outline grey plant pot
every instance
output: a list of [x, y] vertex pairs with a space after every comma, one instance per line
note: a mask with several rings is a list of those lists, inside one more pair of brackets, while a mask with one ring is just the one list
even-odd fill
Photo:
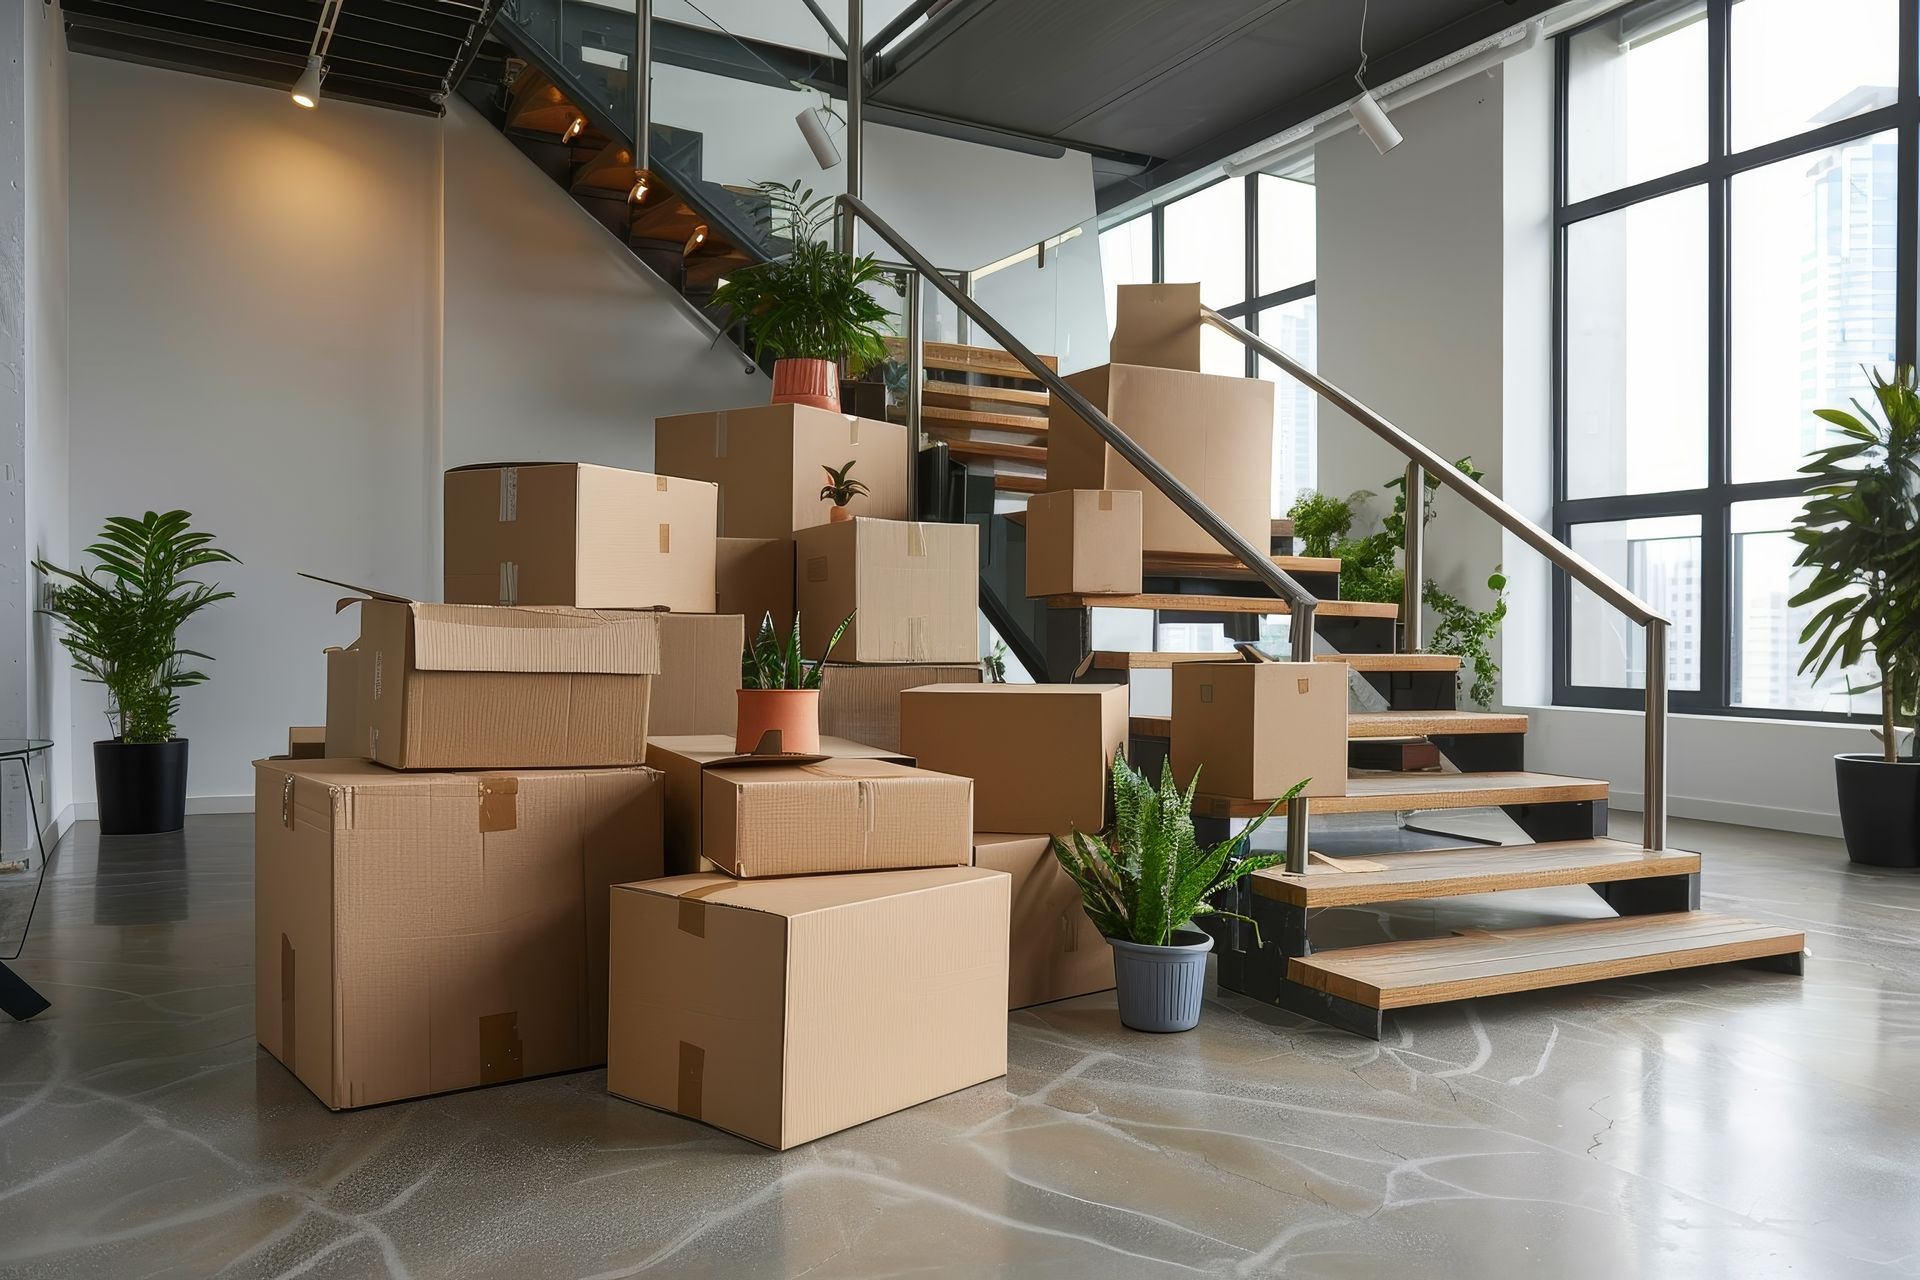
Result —
[[1109, 938], [1115, 957], [1115, 974], [1119, 1014], [1123, 1025], [1136, 1030], [1161, 1033], [1187, 1031], [1198, 1025], [1204, 992], [1207, 956], [1214, 946], [1214, 938], [1197, 930], [1185, 929], [1175, 932], [1175, 945], [1159, 946]]

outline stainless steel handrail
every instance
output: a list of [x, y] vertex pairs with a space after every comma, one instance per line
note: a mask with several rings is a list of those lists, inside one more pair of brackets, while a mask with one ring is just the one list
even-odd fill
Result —
[[1644, 627], [1646, 644], [1643, 845], [1651, 851], [1666, 848], [1667, 638], [1669, 619], [1434, 451], [1352, 396], [1269, 343], [1211, 309], [1202, 308], [1202, 317], [1332, 403], [1412, 462], [1407, 471], [1408, 600], [1417, 608], [1418, 594], [1413, 580], [1418, 576], [1424, 503], [1424, 481], [1417, 470], [1424, 469], [1604, 600]]

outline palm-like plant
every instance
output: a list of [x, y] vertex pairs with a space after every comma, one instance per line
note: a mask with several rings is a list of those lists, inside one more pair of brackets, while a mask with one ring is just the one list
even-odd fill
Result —
[[1878, 675], [1856, 691], [1880, 690], [1881, 722], [1878, 734], [1886, 763], [1899, 760], [1899, 719], [1912, 731], [1920, 698], [1920, 389], [1913, 366], [1902, 366], [1889, 378], [1870, 372], [1870, 384], [1880, 417], [1855, 400], [1858, 413], [1823, 408], [1815, 414], [1840, 429], [1841, 441], [1813, 452], [1799, 471], [1815, 481], [1790, 536], [1802, 547], [1795, 566], [1814, 570], [1811, 582], [1788, 601], [1793, 608], [1824, 601], [1805, 627], [1800, 640], [1808, 647], [1799, 670], [1821, 676], [1837, 662], [1844, 668], [1858, 664], [1870, 649]]
[[824, 500], [831, 500], [837, 507], [845, 507], [857, 496], [870, 493], [862, 481], [851, 478], [850, 474], [856, 462], [852, 459], [838, 469], [822, 464], [822, 468], [828, 478], [828, 483], [821, 488], [820, 497]]
[[1252, 872], [1279, 864], [1284, 859], [1271, 855], [1244, 855], [1252, 835], [1278, 807], [1308, 785], [1304, 779], [1234, 837], [1205, 850], [1198, 846], [1191, 815], [1198, 771], [1184, 793], [1173, 780], [1170, 762], [1164, 762], [1157, 786], [1116, 752], [1111, 768], [1115, 819], [1107, 833], [1094, 839], [1074, 829], [1071, 843], [1053, 837], [1053, 853], [1079, 889], [1086, 913], [1105, 937], [1149, 945], [1169, 945], [1175, 930], [1199, 915], [1216, 914], [1247, 919], [1211, 904], [1211, 897]]
[[792, 629], [783, 642], [778, 634], [770, 611], [765, 616], [756, 638], [743, 652], [742, 687], [751, 690], [818, 689], [821, 683], [821, 668], [853, 620], [854, 614], [850, 613], [835, 629], [820, 657], [808, 663], [802, 657], [800, 617], [796, 614]]
[[837, 360], [846, 357], [851, 376], [886, 358], [884, 331], [892, 312], [873, 290], [901, 290], [870, 254], [855, 258], [832, 247], [821, 235], [834, 216], [832, 197], [817, 197], [797, 180], [790, 184], [763, 182], [755, 185], [768, 201], [758, 215], [768, 235], [789, 238], [793, 246], [787, 256], [734, 271], [713, 293], [712, 303], [728, 312], [728, 324], [743, 323], [757, 360], [769, 353], [776, 357]]
[[85, 549], [98, 565], [73, 571], [36, 559], [35, 568], [57, 581], [45, 611], [62, 625], [61, 642], [86, 680], [106, 687], [110, 702], [108, 715], [116, 736], [126, 743], [164, 743], [173, 737], [179, 689], [205, 682], [206, 674], [185, 664], [188, 659], [212, 660], [209, 655], [178, 645], [178, 630], [193, 614], [234, 594], [188, 575], [201, 566], [222, 562], [238, 563], [237, 557], [212, 545], [211, 534], [189, 531], [190, 512], [176, 511], [107, 519], [99, 540]]

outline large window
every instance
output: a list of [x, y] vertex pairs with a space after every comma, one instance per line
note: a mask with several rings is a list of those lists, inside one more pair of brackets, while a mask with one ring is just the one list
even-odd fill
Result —
[[[1833, 671], [1816, 683], [1798, 673], [1807, 610], [1788, 603], [1803, 581], [1787, 531], [1802, 502], [1801, 458], [1830, 438], [1813, 409], [1842, 406], [1865, 393], [1865, 372], [1914, 361], [1920, 242], [1920, 4], [1912, 0], [1642, 0], [1562, 35], [1558, 43], [1555, 525], [1560, 538], [1670, 618], [1669, 677], [1675, 709], [1716, 714], [1833, 717], [1865, 713], [1870, 699], [1853, 694], [1865, 673]], [[1556, 702], [1637, 707], [1645, 677], [1641, 632], [1563, 576], [1558, 580], [1554, 629]]]
[[[1243, 179], [1224, 179], [1108, 227], [1100, 236], [1110, 324], [1118, 284], [1199, 281], [1204, 302], [1310, 367], [1315, 364], [1315, 192], [1310, 184], [1258, 173]], [[1209, 329], [1201, 339], [1204, 371], [1268, 379], [1276, 384], [1275, 450], [1272, 495], [1274, 513], [1285, 512], [1297, 494], [1315, 484], [1317, 397], [1226, 335]]]

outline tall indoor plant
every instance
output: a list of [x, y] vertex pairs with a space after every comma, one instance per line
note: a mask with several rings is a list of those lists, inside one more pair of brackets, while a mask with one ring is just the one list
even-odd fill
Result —
[[[1855, 400], [1856, 412], [1822, 408], [1816, 415], [1839, 429], [1839, 442], [1812, 452], [1800, 471], [1814, 482], [1791, 535], [1801, 549], [1795, 566], [1813, 570], [1812, 580], [1789, 600], [1790, 607], [1820, 604], [1801, 634], [1806, 650], [1800, 669], [1819, 678], [1837, 662], [1844, 670], [1869, 657], [1878, 674], [1855, 691], [1880, 691], [1879, 752], [1836, 756], [1839, 810], [1849, 855], [1854, 862], [1901, 867], [1920, 867], [1920, 762], [1915, 753], [1916, 703], [1920, 701], [1920, 389], [1913, 366], [1901, 366], [1891, 378], [1870, 372], [1870, 386], [1879, 416]], [[1903, 759], [1900, 748], [1903, 735], [1909, 746]]]
[[172, 832], [183, 825], [189, 742], [174, 733], [180, 689], [205, 682], [207, 676], [186, 662], [210, 656], [179, 646], [178, 631], [197, 612], [234, 594], [192, 576], [196, 569], [212, 563], [237, 563], [237, 557], [212, 545], [212, 534], [190, 531], [190, 512], [173, 511], [107, 519], [99, 539], [85, 550], [98, 563], [75, 571], [37, 560], [34, 567], [54, 581], [46, 611], [62, 625], [61, 642], [86, 680], [106, 686], [113, 737], [92, 744], [102, 835]]
[[1116, 752], [1112, 765], [1114, 821], [1105, 834], [1091, 838], [1075, 829], [1070, 843], [1054, 836], [1053, 853], [1079, 889], [1085, 911], [1114, 949], [1117, 1002], [1122, 1023], [1139, 1031], [1185, 1031], [1197, 1025], [1204, 988], [1206, 957], [1214, 944], [1210, 935], [1190, 927], [1194, 917], [1205, 914], [1238, 915], [1211, 904], [1213, 896], [1252, 872], [1280, 863], [1279, 856], [1247, 854], [1250, 838], [1272, 812], [1307, 785], [1303, 780], [1237, 835], [1206, 850], [1199, 846], [1191, 818], [1198, 771], [1184, 792], [1174, 783], [1170, 762], [1164, 761], [1157, 786]]
[[802, 659], [800, 618], [796, 614], [791, 632], [782, 641], [769, 611], [764, 618], [756, 637], [744, 648], [742, 663], [742, 686], [737, 695], [736, 751], [743, 754], [755, 751], [769, 731], [777, 731], [782, 754], [811, 754], [819, 751], [819, 695], [823, 666], [855, 617], [850, 613], [835, 629], [819, 658], [809, 662]]
[[743, 323], [757, 359], [775, 355], [772, 403], [799, 403], [838, 412], [840, 405], [837, 361], [846, 359], [849, 377], [886, 358], [883, 330], [892, 312], [874, 292], [875, 288], [899, 289], [870, 255], [855, 257], [837, 250], [822, 236], [833, 220], [833, 199], [816, 196], [797, 181], [790, 184], [763, 182], [756, 187], [768, 202], [762, 213], [769, 236], [789, 239], [792, 247], [786, 256], [736, 270], [715, 291], [711, 302], [727, 312], [728, 324]]

